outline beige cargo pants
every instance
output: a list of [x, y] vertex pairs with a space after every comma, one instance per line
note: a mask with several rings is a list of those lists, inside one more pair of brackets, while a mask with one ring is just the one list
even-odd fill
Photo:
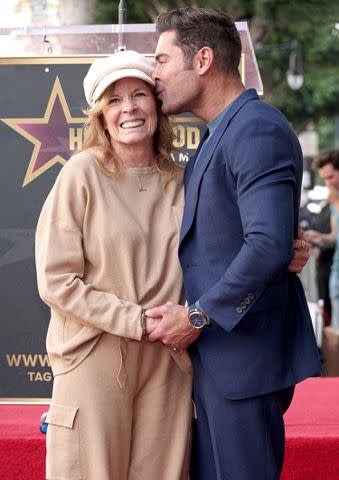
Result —
[[84, 361], [70, 372], [55, 377], [52, 398], [48, 416], [46, 474], [46, 480], [187, 480], [192, 413], [191, 394], [191, 372], [180, 369], [173, 357], [174, 353], [160, 343], [150, 344], [147, 339], [140, 342], [104, 334]]

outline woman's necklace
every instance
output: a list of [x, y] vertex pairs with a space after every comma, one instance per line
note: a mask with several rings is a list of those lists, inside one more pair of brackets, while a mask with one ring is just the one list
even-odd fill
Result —
[[147, 190], [142, 184], [138, 175], [137, 174], [137, 179], [139, 187], [139, 192], [146, 192]]

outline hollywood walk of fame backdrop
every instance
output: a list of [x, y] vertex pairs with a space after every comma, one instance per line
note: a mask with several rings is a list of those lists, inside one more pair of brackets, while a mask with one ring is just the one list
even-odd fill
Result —
[[[37, 292], [34, 259], [34, 239], [36, 223], [43, 203], [53, 184], [57, 175], [74, 150], [82, 146], [83, 109], [86, 105], [82, 87], [83, 78], [94, 58], [86, 56], [74, 57], [39, 57], [10, 59], [0, 59], [0, 145], [1, 157], [0, 194], [0, 296], [2, 308], [0, 328], [0, 401], [38, 401], [51, 397], [52, 378], [45, 347], [45, 340], [49, 318], [49, 310], [40, 299]], [[198, 144], [205, 125], [187, 114], [177, 118], [177, 123], [174, 127], [176, 137], [174, 145], [178, 150], [173, 157], [176, 162], [184, 165], [188, 159], [187, 153], [192, 153]]]

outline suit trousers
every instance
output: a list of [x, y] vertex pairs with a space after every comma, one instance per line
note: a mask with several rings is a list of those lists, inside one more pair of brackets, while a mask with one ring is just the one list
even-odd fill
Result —
[[192, 416], [191, 386], [191, 374], [181, 370], [173, 359], [173, 352], [159, 343], [151, 344], [146, 339], [139, 342], [107, 334], [103, 334], [92, 351], [82, 363], [69, 372], [55, 377], [51, 404], [48, 414], [46, 476], [48, 480], [186, 480], [189, 466], [190, 433]]
[[264, 395], [256, 397], [237, 400], [230, 400], [220, 395], [214, 381], [206, 371], [201, 362], [197, 352], [192, 355], [194, 375], [193, 397], [196, 407], [197, 418], [193, 422], [192, 452], [190, 476], [190, 480], [278, 480], [282, 469], [284, 452], [284, 442], [285, 438], [283, 416], [292, 399], [294, 387]]

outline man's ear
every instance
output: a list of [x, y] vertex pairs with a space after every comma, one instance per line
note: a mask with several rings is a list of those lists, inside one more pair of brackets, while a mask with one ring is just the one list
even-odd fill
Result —
[[214, 59], [214, 53], [212, 48], [205, 46], [200, 49], [197, 53], [196, 58], [198, 73], [201, 75], [203, 75], [210, 69]]

